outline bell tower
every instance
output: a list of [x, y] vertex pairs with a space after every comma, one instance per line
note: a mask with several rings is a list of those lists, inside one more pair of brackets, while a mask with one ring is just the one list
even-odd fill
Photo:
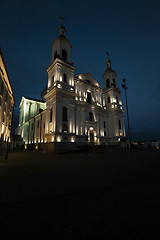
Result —
[[65, 36], [66, 32], [66, 30], [63, 24], [64, 19], [62, 18], [64, 17], [60, 17], [61, 19], [61, 24], [58, 29], [58, 37], [53, 41], [52, 46], [52, 62], [57, 58], [61, 59], [61, 60], [66, 62], [67, 63], [71, 64], [71, 49], [72, 47], [70, 43]]
[[118, 86], [117, 81], [117, 73], [113, 70], [111, 65], [111, 61], [109, 58], [109, 53], [105, 53], [107, 54], [106, 67], [106, 69], [103, 75], [104, 84], [103, 95], [103, 105], [107, 112], [107, 117], [110, 127], [110, 138], [117, 140], [121, 137], [125, 136], [125, 132], [124, 121], [122, 104], [121, 97], [121, 92]]
[[52, 62], [49, 66], [47, 70], [48, 74], [48, 85], [44, 99], [46, 99], [46, 103], [47, 107], [46, 113], [49, 119], [46, 123], [47, 134], [47, 141], [51, 141], [52, 138], [54, 142], [67, 141], [72, 141], [75, 137], [75, 116], [74, 111], [75, 97], [74, 78], [74, 74], [75, 68], [71, 61], [71, 51], [72, 45], [66, 37], [66, 30], [63, 24], [64, 19], [61, 17], [61, 23], [58, 29], [58, 37], [53, 40], [52, 47]]
[[52, 44], [52, 62], [47, 71], [48, 73], [48, 88], [52, 87], [51, 86], [59, 83], [58, 87], [63, 87], [61, 83], [61, 82], [68, 85], [73, 86], [74, 86], [74, 73], [75, 67], [73, 67], [73, 65], [71, 61], [71, 48], [72, 48], [71, 44], [65, 35], [66, 35], [66, 29], [64, 25], [63, 26], [63, 21], [64, 21], [63, 17], [60, 17], [61, 21], [61, 23], [58, 29], [58, 37], [54, 39], [53, 43]]

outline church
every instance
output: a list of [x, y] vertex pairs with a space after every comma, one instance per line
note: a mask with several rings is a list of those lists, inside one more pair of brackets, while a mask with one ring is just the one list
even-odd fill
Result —
[[53, 40], [52, 47], [52, 62], [47, 70], [48, 74], [48, 84], [41, 94], [42, 100], [31, 99], [23, 96], [20, 103], [20, 109], [19, 124], [16, 130], [16, 134], [21, 135], [25, 144], [25, 149], [35, 149], [44, 150], [52, 152], [66, 149], [70, 149], [77, 146], [85, 145], [120, 144], [122, 138], [123, 140], [125, 136], [124, 116], [123, 115], [124, 111], [122, 107], [121, 92], [118, 86], [116, 72], [112, 69], [111, 62], [108, 56], [106, 62], [106, 69], [103, 75], [104, 84], [104, 88], [102, 88], [96, 79], [90, 73], [74, 74], [75, 68], [71, 60], [71, 43], [66, 37], [66, 30], [63, 24], [63, 17], [61, 20], [61, 24], [58, 29], [58, 37]]

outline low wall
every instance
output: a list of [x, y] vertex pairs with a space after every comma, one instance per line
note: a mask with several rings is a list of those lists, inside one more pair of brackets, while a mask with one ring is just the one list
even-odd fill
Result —
[[61, 142], [50, 142], [46, 143], [41, 143], [31, 144], [27, 145], [26, 149], [29, 150], [35, 150], [39, 151], [37, 150], [44, 152], [61, 152], [74, 149], [77, 147], [77, 143], [73, 142], [67, 142], [69, 143]]
[[[25, 145], [25, 149], [28, 150], [32, 151], [35, 150], [45, 152], [51, 152], [49, 153], [56, 152], [62, 152], [76, 150], [80, 149], [84, 150], [89, 147], [89, 148], [98, 145], [94, 143], [76, 142], [48, 142], [46, 143], [40, 143]], [[120, 146], [124, 147], [126, 146], [122, 146], [120, 142], [115, 143], [114, 141], [114, 143], [102, 144], [99, 146], [111, 146], [115, 145], [116, 146]]]

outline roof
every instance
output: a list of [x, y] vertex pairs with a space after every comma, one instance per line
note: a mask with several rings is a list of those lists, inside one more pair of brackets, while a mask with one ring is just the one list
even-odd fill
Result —
[[102, 77], [104, 77], [105, 73], [115, 73], [117, 75], [116, 71], [115, 71], [111, 68], [107, 68], [103, 74]]
[[89, 83], [89, 80], [91, 84], [94, 86], [102, 88], [98, 82], [92, 75], [92, 74], [88, 72], [89, 73], [78, 74], [74, 76], [77, 77], [82, 81], [87, 82]]
[[53, 48], [53, 44], [57, 41], [62, 41], [60, 40], [64, 41], [63, 40], [67, 42], [68, 42], [68, 43], [72, 49], [72, 46], [70, 42], [65, 36], [61, 35], [59, 36], [53, 40], [52, 46]]
[[26, 97], [26, 99], [34, 101], [39, 102], [45, 103], [45, 101], [43, 100], [36, 99], [24, 96], [25, 99]]

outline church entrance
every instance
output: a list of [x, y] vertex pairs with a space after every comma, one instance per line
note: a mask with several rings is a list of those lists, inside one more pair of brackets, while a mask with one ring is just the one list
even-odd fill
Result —
[[90, 143], [93, 143], [94, 141], [94, 133], [92, 128], [90, 131]]

